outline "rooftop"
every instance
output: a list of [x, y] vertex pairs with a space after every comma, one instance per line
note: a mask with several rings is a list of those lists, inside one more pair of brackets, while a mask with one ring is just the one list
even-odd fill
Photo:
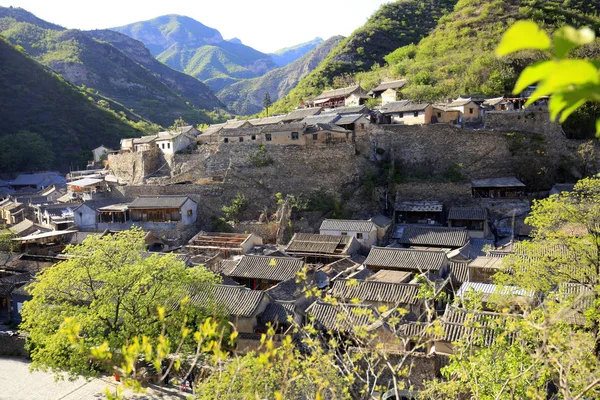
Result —
[[281, 282], [296, 277], [297, 273], [304, 267], [304, 262], [302, 259], [286, 257], [276, 257], [252, 255], [245, 255], [239, 261], [235, 267], [227, 275], [233, 278], [241, 278], [260, 279]]
[[162, 208], [168, 208], [172, 209], [179, 208], [190, 198], [187, 196], [164, 195], [162, 196], [141, 196], [137, 197], [134, 201], [129, 204], [129, 209], [139, 209]]
[[72, 181], [67, 183], [67, 186], [72, 186], [83, 187], [96, 186], [101, 183], [104, 182], [104, 179], [86, 178], [78, 180], [74, 181]]
[[314, 107], [312, 108], [307, 108], [295, 110], [286, 115], [281, 118], [281, 122], [299, 121], [309, 116], [320, 114], [321, 110], [319, 107]]
[[190, 303], [205, 307], [210, 304], [214, 304], [219, 307], [224, 307], [227, 312], [231, 315], [239, 316], [248, 318], [253, 316], [257, 310], [265, 295], [263, 291], [251, 290], [241, 286], [216, 285], [209, 290], [203, 289], [190, 297]]
[[358, 220], [325, 219], [322, 223], [320, 227], [320, 231], [330, 231], [353, 232], [369, 232], [376, 229], [375, 225], [372, 221]]
[[336, 113], [343, 116], [345, 115], [354, 114], [359, 114], [361, 115], [368, 114], [369, 111], [367, 107], [363, 105], [358, 105], [360, 106], [355, 106], [339, 107], [321, 112], [324, 113]]
[[356, 91], [363, 91], [359, 85], [355, 85], [353, 86], [337, 89], [323, 91], [318, 97], [313, 100], [319, 100], [333, 98], [346, 97], [355, 92]]
[[404, 283], [412, 279], [413, 273], [411, 272], [392, 270], [380, 270], [366, 279], [366, 280], [371, 281], [385, 282], [392, 283]]
[[207, 232], [201, 231], [192, 238], [188, 243], [190, 245], [211, 248], [225, 248], [229, 249], [233, 248], [236, 249], [240, 248], [242, 244], [248, 240], [253, 234], [225, 233]]
[[347, 254], [347, 249], [352, 240], [353, 237], [341, 235], [326, 235], [302, 233], [295, 233], [285, 250], [286, 252], [305, 253], [341, 255]]
[[378, 92], [382, 92], [388, 89], [398, 89], [403, 87], [406, 83], [406, 79], [402, 79], [398, 80], [395, 80], [381, 83], [370, 91], [369, 93]]
[[414, 212], [442, 212], [443, 208], [442, 202], [434, 201], [403, 201], [401, 200], [396, 202], [395, 207], [395, 211]]
[[330, 292], [332, 296], [343, 301], [350, 301], [353, 299], [358, 299], [362, 301], [392, 303], [396, 306], [400, 304], [417, 304], [419, 300], [416, 297], [420, 289], [420, 284], [399, 283], [395, 283], [375, 281], [352, 281], [344, 279], [339, 279], [334, 282]]
[[413, 103], [408, 100], [401, 100], [403, 101], [392, 102], [387, 104], [380, 109], [381, 113], [392, 113], [407, 112], [422, 111], [431, 105], [428, 103]]
[[283, 118], [286, 116], [284, 115], [280, 115], [276, 116], [268, 117], [264, 118], [256, 119], [249, 120], [250, 123], [255, 126], [260, 126], [281, 123]]
[[302, 122], [308, 125], [313, 125], [319, 123], [329, 124], [330, 123], [336, 123], [336, 121], [340, 119], [340, 115], [333, 113], [328, 113], [330, 114], [326, 114], [314, 115], [308, 116], [303, 119]]
[[505, 187], [525, 187], [525, 184], [515, 177], [504, 177], [500, 178], [493, 178], [477, 180], [472, 180], [472, 187], [475, 188]]
[[357, 121], [362, 118], [366, 118], [364, 114], [349, 114], [347, 115], [343, 115], [337, 120], [335, 122], [336, 125], [347, 125], [355, 123]]
[[430, 251], [410, 249], [394, 248], [373, 247], [364, 263], [367, 267], [374, 267], [384, 269], [397, 269], [417, 272], [428, 271], [439, 271], [442, 267], [448, 263], [448, 259], [443, 251]]
[[466, 245], [469, 241], [468, 232], [463, 228], [451, 228], [431, 226], [411, 225], [406, 226], [400, 239], [399, 238], [399, 243], [412, 246], [426, 246], [446, 248], [457, 248]]
[[318, 300], [313, 303], [306, 309], [306, 313], [314, 318], [316, 325], [326, 330], [351, 332], [358, 327], [369, 326], [376, 322], [378, 315], [376, 311], [370, 305], [363, 305], [336, 303], [335, 305]]
[[484, 208], [478, 207], [450, 207], [447, 219], [452, 220], [486, 220], [486, 213]]
[[261, 133], [268, 133], [287, 132], [292, 131], [303, 132], [306, 126], [303, 122], [296, 122], [294, 123], [274, 124], [270, 125], [266, 125], [261, 127]]

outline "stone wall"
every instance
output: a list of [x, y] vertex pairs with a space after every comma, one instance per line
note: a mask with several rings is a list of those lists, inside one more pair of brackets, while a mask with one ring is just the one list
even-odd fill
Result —
[[147, 176], [161, 172], [161, 166], [168, 169], [168, 164], [166, 164], [161, 152], [155, 148], [147, 151], [116, 154], [109, 154], [108, 159], [108, 167], [112, 173], [121, 179], [131, 184], [139, 184], [144, 182]]
[[25, 336], [19, 335], [10, 335], [4, 332], [0, 332], [0, 356], [10, 356], [27, 357], [28, 355], [25, 349]]
[[511, 111], [491, 111], [486, 113], [485, 124], [485, 129], [503, 131], [517, 131], [537, 133], [548, 135], [563, 135], [562, 127], [559, 123], [551, 122], [548, 112], [546, 108], [532, 106], [525, 110]]

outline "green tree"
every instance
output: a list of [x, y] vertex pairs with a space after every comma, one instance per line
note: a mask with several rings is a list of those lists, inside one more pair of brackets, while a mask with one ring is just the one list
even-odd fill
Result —
[[[204, 320], [203, 311], [188, 305], [177, 307], [171, 306], [188, 295], [186, 288], [196, 287], [200, 290], [208, 290], [209, 286], [218, 281], [218, 277], [202, 267], [189, 268], [173, 254], [145, 256], [144, 232], [138, 228], [106, 236], [93, 235], [85, 239], [82, 245], [68, 247], [65, 251], [66, 259], [39, 273], [30, 290], [33, 299], [23, 305], [23, 321], [20, 328], [28, 333], [28, 345], [34, 368], [85, 375], [93, 374], [99, 366], [89, 362], [89, 350], [103, 346], [114, 354], [114, 363], [120, 360], [122, 346], [130, 344], [134, 337], [148, 336], [155, 338], [162, 334], [166, 338], [174, 336], [179, 337], [182, 324], [195, 328], [197, 323]], [[69, 323], [76, 325], [77, 340], [81, 345], [76, 347], [64, 327]], [[157, 310], [163, 306], [162, 320]]]
[[248, 202], [245, 195], [238, 193], [229, 206], [225, 205], [221, 208], [224, 214], [227, 221], [238, 222], [243, 213], [248, 207]]
[[26, 131], [22, 131], [17, 133], [3, 136], [0, 137], [0, 170], [6, 173], [46, 170], [52, 167], [55, 160], [55, 156], [51, 144], [38, 134]]
[[268, 91], [266, 91], [264, 92], [263, 101], [263, 106], [265, 109], [267, 118], [269, 115], [269, 108], [271, 107], [272, 103], [270, 95]]

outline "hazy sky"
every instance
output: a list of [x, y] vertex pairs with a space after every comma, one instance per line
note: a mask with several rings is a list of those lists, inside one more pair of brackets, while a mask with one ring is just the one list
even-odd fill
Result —
[[237, 36], [245, 44], [264, 52], [268, 52], [307, 41], [317, 37], [328, 38], [335, 35], [347, 36], [354, 30], [364, 24], [370, 15], [382, 4], [390, 2], [390, 0], [339, 0], [335, 1], [317, 0], [290, 1], [286, 0], [201, 0], [192, 1], [176, 0], [148, 1], [106, 0], [95, 1], [85, 0], [0, 0], [0, 6], [22, 7], [42, 19], [72, 29], [90, 30], [119, 26], [168, 14], [177, 14], [189, 16], [212, 28], [218, 29], [226, 40]]

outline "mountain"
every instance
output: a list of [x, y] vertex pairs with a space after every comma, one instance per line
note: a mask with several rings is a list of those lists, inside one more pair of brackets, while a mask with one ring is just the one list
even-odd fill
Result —
[[457, 0], [398, 0], [381, 6], [368, 20], [365, 25], [355, 31], [338, 45], [322, 63], [310, 74], [299, 82], [298, 86], [288, 94], [285, 98], [274, 104], [274, 112], [281, 112], [288, 111], [299, 104], [304, 100], [317, 95], [326, 88], [347, 86], [352, 83], [343, 78], [364, 71], [369, 71], [375, 64], [384, 65], [384, 56], [400, 47], [413, 43], [417, 43], [431, 32], [437, 26], [438, 20], [451, 11]]
[[281, 49], [271, 54], [273, 60], [280, 68], [287, 65], [302, 57], [306, 54], [311, 51], [324, 42], [325, 41], [321, 38], [318, 37], [310, 41], [294, 46]]
[[248, 115], [259, 113], [263, 108], [262, 104], [264, 93], [268, 91], [273, 102], [284, 96], [297, 85], [299, 81], [310, 73], [344, 38], [341, 36], [336, 36], [324, 42], [300, 58], [285, 66], [268, 72], [261, 77], [240, 81], [225, 88], [217, 94], [220, 100], [227, 105], [227, 108], [240, 115]]
[[262, 75], [266, 72], [277, 67], [270, 56], [243, 44], [238, 40], [226, 41], [217, 30], [210, 28], [191, 18], [177, 15], [168, 15], [149, 20], [111, 29], [143, 42], [157, 59], [172, 68], [186, 73], [203, 81], [215, 92], [230, 84], [242, 79], [254, 78]]
[[[28, 131], [39, 134], [43, 139], [50, 143], [56, 154], [55, 167], [67, 170], [69, 164], [78, 162], [83, 153], [103, 144], [110, 147], [118, 147], [120, 138], [138, 136], [142, 134], [114, 113], [101, 108], [78, 88], [67, 82], [61, 77], [37, 62], [22, 51], [18, 50], [0, 36], [0, 59], [2, 63], [0, 70], [0, 131], [0, 138], [22, 131]], [[7, 157], [12, 149], [2, 148], [2, 156]]]
[[[0, 33], [12, 43], [21, 46], [38, 61], [48, 66], [76, 85], [91, 88], [106, 97], [110, 98], [150, 120], [164, 126], [170, 125], [175, 119], [182, 117], [189, 123], [210, 122], [211, 118], [203, 109], [211, 109], [222, 105], [209, 88], [200, 82], [194, 82], [186, 75], [176, 71], [169, 71], [158, 62], [154, 62], [150, 53], [144, 49], [141, 43], [121, 37], [105, 35], [97, 31], [89, 33], [77, 30], [69, 30], [43, 22], [24, 10], [0, 7]], [[182, 87], [189, 87], [186, 93], [176, 91]], [[102, 40], [95, 40], [94, 35]]]

